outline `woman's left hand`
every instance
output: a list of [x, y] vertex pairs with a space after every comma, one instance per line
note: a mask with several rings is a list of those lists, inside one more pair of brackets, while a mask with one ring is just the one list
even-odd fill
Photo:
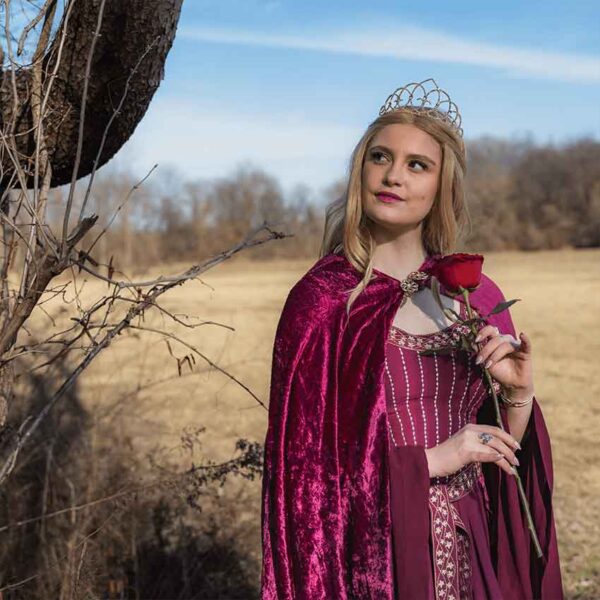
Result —
[[529, 394], [533, 392], [533, 377], [532, 348], [530, 338], [524, 333], [520, 333], [520, 340], [515, 339], [511, 334], [500, 334], [498, 328], [492, 325], [486, 325], [479, 330], [477, 338], [480, 342], [481, 349], [476, 352], [475, 360], [481, 358], [478, 364], [486, 367], [494, 379], [513, 395], [518, 394]]

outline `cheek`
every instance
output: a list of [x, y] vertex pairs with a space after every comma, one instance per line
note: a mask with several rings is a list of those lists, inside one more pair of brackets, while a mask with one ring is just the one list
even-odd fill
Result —
[[437, 194], [438, 188], [438, 179], [437, 175], [434, 177], [429, 177], [423, 180], [419, 190], [419, 196], [422, 201], [427, 202], [433, 202]]
[[373, 170], [367, 162], [363, 167], [362, 172], [362, 183], [367, 185], [373, 180], [374, 176]]
[[370, 198], [370, 191], [376, 188], [375, 175], [373, 170], [365, 166], [362, 171], [361, 180], [362, 196], [363, 204], [369, 202]]

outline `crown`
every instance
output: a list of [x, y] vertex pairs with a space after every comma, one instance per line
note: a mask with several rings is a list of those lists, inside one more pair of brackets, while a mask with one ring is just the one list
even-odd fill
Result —
[[[379, 115], [401, 108], [419, 114], [425, 113], [432, 117], [449, 124], [463, 137], [463, 131], [461, 127], [461, 116], [456, 105], [445, 91], [438, 87], [434, 79], [430, 78], [418, 83], [414, 82], [397, 89], [389, 95], [385, 102], [380, 108]], [[430, 82], [435, 86], [427, 91], [425, 85]]]

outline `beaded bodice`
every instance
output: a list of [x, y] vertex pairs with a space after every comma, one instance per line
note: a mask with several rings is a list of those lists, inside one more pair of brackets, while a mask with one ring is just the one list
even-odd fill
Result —
[[[482, 369], [474, 363], [474, 353], [460, 350], [458, 344], [460, 334], [468, 331], [464, 325], [455, 322], [441, 331], [425, 334], [415, 334], [407, 332], [395, 326], [391, 326], [386, 345], [385, 372], [387, 413], [390, 439], [394, 446], [421, 445], [427, 448], [440, 444], [468, 423], [475, 422], [478, 409], [489, 392], [485, 383]], [[421, 350], [437, 348], [442, 346], [452, 348], [450, 353], [437, 352], [427, 355], [419, 354]], [[466, 319], [466, 309], [461, 301], [461, 318]]]

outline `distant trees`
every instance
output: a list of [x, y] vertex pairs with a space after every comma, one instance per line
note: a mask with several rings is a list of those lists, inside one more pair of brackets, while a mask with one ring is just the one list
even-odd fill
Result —
[[[325, 204], [345, 193], [345, 179], [335, 181], [318, 195], [308, 186], [300, 184], [286, 194], [274, 177], [257, 167], [245, 163], [226, 176], [211, 180], [185, 181], [173, 170], [155, 172], [120, 211], [113, 198], [123, 199], [135, 183], [131, 173], [105, 170], [97, 175], [94, 209], [102, 219], [118, 210], [119, 224], [108, 232], [102, 246], [96, 248], [95, 259], [104, 264], [113, 254], [124, 267], [128, 263], [139, 268], [162, 261], [194, 260], [214, 254], [242, 238], [245, 232], [265, 220], [294, 235], [277, 243], [258, 246], [246, 254], [254, 258], [316, 258], [321, 241]], [[464, 243], [466, 249], [492, 250], [513, 249], [531, 250], [566, 246], [587, 247], [600, 245], [600, 143], [590, 139], [582, 139], [560, 147], [534, 145], [530, 140], [510, 141], [486, 136], [468, 143], [468, 167], [466, 191], [472, 227]]]
[[467, 158], [468, 162], [466, 184], [467, 202], [472, 221], [472, 229], [467, 240], [469, 247], [485, 250], [498, 250], [515, 247], [515, 232], [518, 225], [516, 215], [509, 202], [512, 182], [512, 171], [531, 146], [528, 142], [515, 143], [487, 136], [467, 144]]
[[[115, 221], [91, 253], [94, 260], [107, 267], [113, 257], [113, 267], [140, 270], [159, 262], [199, 260], [211, 256], [239, 242], [250, 231], [266, 221], [272, 226], [293, 234], [275, 244], [260, 245], [246, 251], [248, 256], [264, 259], [274, 257], [290, 258], [314, 256], [318, 251], [323, 222], [322, 210], [308, 186], [299, 184], [286, 196], [275, 178], [258, 168], [248, 165], [240, 165], [228, 176], [211, 180], [186, 181], [171, 169], [154, 172], [144, 184], [130, 193], [137, 183], [131, 172], [110, 167], [97, 173], [89, 207], [98, 215], [99, 226], [103, 228], [115, 217]], [[50, 191], [49, 215], [58, 219], [64, 200], [64, 190], [58, 189]]]
[[594, 247], [600, 245], [600, 145], [597, 141], [585, 138], [560, 147], [552, 146], [535, 147], [531, 142], [514, 143], [484, 138], [468, 145], [469, 173], [467, 179], [469, 205], [474, 225], [469, 244], [484, 249], [515, 249], [532, 250], [545, 248], [576, 247]]
[[516, 240], [519, 246], [526, 249], [559, 248], [564, 246], [587, 247], [600, 245], [600, 144], [590, 139], [583, 139], [563, 148], [534, 148], [527, 152], [512, 172], [512, 184], [509, 199], [511, 207], [522, 226]]

